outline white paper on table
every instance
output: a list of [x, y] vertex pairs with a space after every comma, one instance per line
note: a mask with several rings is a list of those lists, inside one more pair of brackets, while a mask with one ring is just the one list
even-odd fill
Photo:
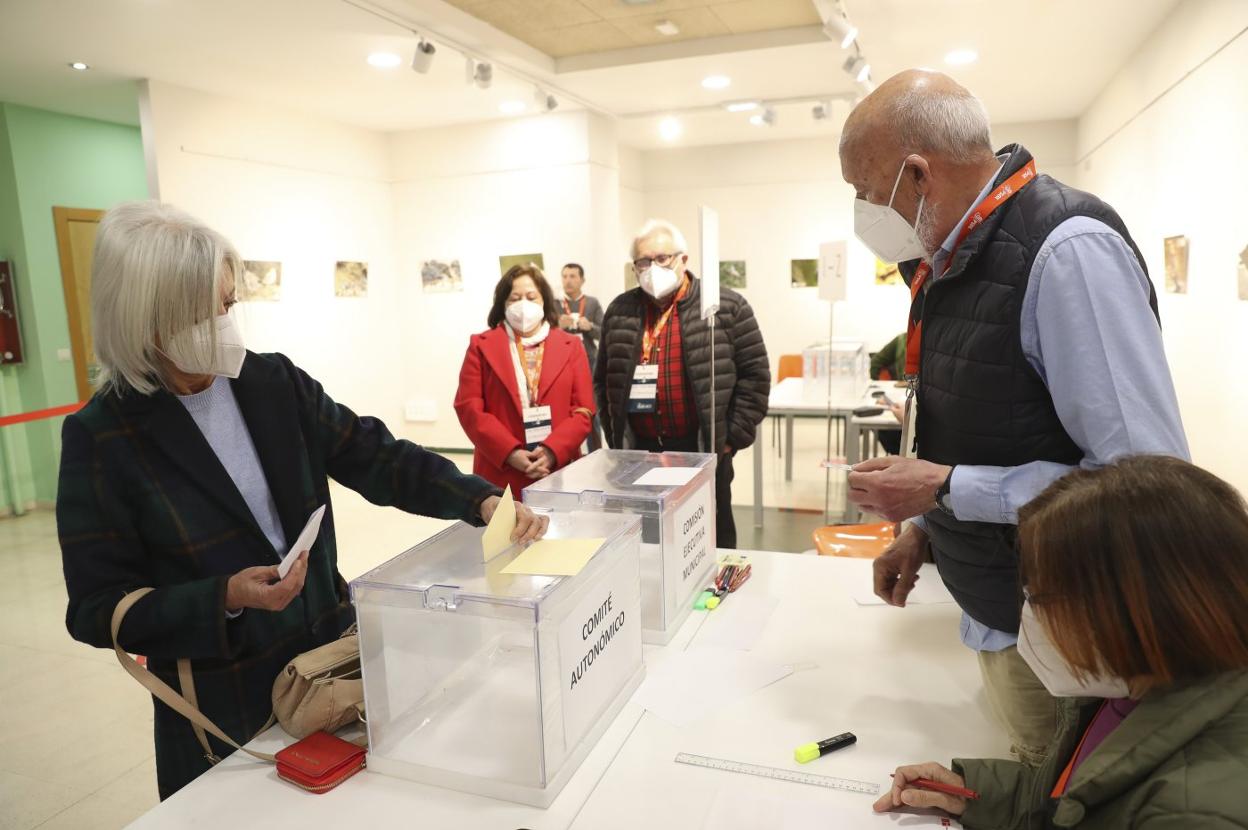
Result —
[[[921, 565], [918, 580], [906, 600], [907, 604], [948, 604], [956, 602], [939, 576], [936, 566], [930, 563]], [[874, 594], [874, 587], [871, 575], [864, 574], [860, 584], [856, 584], [852, 593], [854, 601], [859, 605], [886, 605], [884, 601]]]
[[633, 482], [633, 486], [679, 486], [687, 484], [695, 478], [701, 469], [694, 467], [657, 467], [652, 469]]
[[753, 794], [739, 785], [731, 786], [721, 786], [701, 827], [705, 830], [758, 830], [763, 827], [778, 830], [815, 830], [819, 828], [857, 829], [892, 826], [902, 828], [963, 828], [959, 821], [936, 812], [900, 812], [876, 813], [872, 810], [873, 798], [854, 793], [839, 793], [828, 799], [801, 796], [800, 785], [794, 785], [794, 797], [782, 799]]
[[294, 544], [279, 564], [278, 569], [279, 579], [284, 579], [297, 558], [298, 554], [310, 548], [317, 538], [326, 506], [322, 505], [312, 513]]
[[777, 598], [766, 594], [749, 592], [749, 585], [747, 581], [740, 592], [727, 595], [715, 610], [704, 612], [708, 615], [689, 646], [693, 648], [725, 648], [748, 651], [756, 644], [779, 602]]
[[794, 671], [793, 666], [766, 661], [741, 651], [721, 648], [700, 648], [688, 650], [648, 671], [646, 679], [635, 694], [632, 701], [672, 724], [682, 726], [707, 716], [717, 708], [728, 705], [788, 676]]

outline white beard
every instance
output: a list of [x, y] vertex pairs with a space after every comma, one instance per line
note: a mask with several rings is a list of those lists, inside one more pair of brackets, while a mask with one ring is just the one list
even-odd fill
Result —
[[924, 205], [924, 209], [918, 219], [915, 229], [916, 234], [927, 252], [923, 259], [930, 266], [934, 265], [933, 260], [936, 254], [940, 249], [944, 238], [937, 238], [938, 232], [935, 227], [935, 216], [939, 209], [937, 203], [929, 202]]

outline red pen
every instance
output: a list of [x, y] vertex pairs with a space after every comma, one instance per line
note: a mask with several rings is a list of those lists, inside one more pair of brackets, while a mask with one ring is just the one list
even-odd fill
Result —
[[907, 782], [908, 785], [923, 789], [934, 791], [971, 800], [976, 800], [980, 797], [978, 792], [965, 788], [955, 786], [924, 778], [918, 778]]

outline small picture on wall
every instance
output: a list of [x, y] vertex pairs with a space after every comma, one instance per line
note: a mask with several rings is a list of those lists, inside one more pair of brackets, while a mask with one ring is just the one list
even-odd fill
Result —
[[886, 263], [876, 258], [875, 263], [875, 285], [894, 285], [903, 284], [903, 280], [896, 263]]
[[460, 264], [458, 260], [446, 262], [431, 260], [423, 263], [421, 270], [422, 286], [423, 291], [429, 293], [441, 293], [463, 291], [463, 284]]
[[791, 283], [793, 287], [818, 287], [818, 259], [793, 259], [791, 263]]
[[733, 289], [743, 289], [747, 287], [747, 273], [745, 261], [721, 261], [719, 268], [721, 287]]
[[539, 253], [532, 254], [510, 255], [500, 256], [500, 276], [506, 274], [508, 270], [517, 265], [525, 265], [534, 264], [545, 273], [545, 269], [543, 255]]
[[259, 261], [243, 260], [243, 279], [238, 289], [238, 299], [243, 302], [258, 301], [276, 301], [280, 299], [281, 276], [282, 264], [276, 261]]
[[631, 261], [624, 262], [624, 288], [626, 291], [638, 287], [639, 283], [636, 272], [635, 267]]
[[1238, 272], [1238, 295], [1240, 300], [1248, 300], [1248, 245], [1239, 253]]
[[353, 261], [337, 261], [334, 276], [334, 292], [336, 297], [362, 298], [367, 296], [368, 276], [368, 263]]
[[1166, 290], [1170, 293], [1186, 294], [1188, 286], [1188, 239], [1184, 236], [1165, 237], [1164, 244], [1164, 257]]

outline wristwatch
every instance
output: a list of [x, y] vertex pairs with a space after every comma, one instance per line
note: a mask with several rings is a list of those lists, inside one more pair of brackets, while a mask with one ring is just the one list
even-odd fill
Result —
[[951, 486], [953, 475], [956, 465], [954, 465], [943, 483], [937, 490], [935, 499], [937, 507], [948, 516], [956, 518], [952, 505], [951, 490]]

